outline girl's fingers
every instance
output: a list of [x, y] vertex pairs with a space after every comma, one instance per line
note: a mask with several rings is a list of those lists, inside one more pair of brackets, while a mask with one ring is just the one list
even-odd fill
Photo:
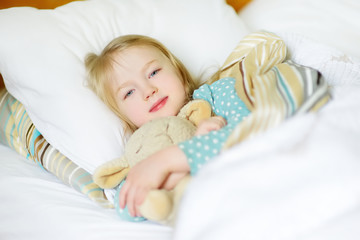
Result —
[[126, 182], [125, 182], [120, 191], [119, 196], [119, 205], [121, 209], [124, 209], [126, 205], [131, 216], [135, 216], [135, 213], [133, 201], [134, 195], [135, 193], [134, 188], [130, 188], [128, 183]]
[[200, 123], [195, 134], [196, 135], [203, 135], [209, 133], [209, 132], [218, 130], [224, 127], [227, 123], [225, 119], [223, 117], [219, 116], [215, 116], [208, 119], [207, 119]]
[[129, 212], [132, 217], [135, 217], [136, 215], [136, 211], [134, 201], [134, 199], [136, 191], [135, 189], [131, 189], [130, 191], [129, 189], [129, 192], [127, 196], [127, 207]]
[[137, 217], [141, 217], [141, 215], [140, 211], [139, 206], [136, 206], [135, 211], [135, 213]]
[[[141, 215], [137, 208], [141, 205], [144, 200], [150, 189], [158, 189], [162, 185], [166, 178], [169, 173], [169, 164], [165, 164], [166, 161], [162, 161], [173, 157], [174, 153], [180, 151], [179, 157], [172, 161], [177, 166], [174, 168], [183, 168], [182, 164], [187, 164], [185, 156], [181, 155], [182, 152], [176, 145], [175, 148], [169, 148], [158, 152], [134, 166], [130, 171], [126, 178], [125, 182], [121, 188], [119, 194], [119, 205], [122, 210], [126, 206], [131, 216]], [[185, 160], [182, 159], [183, 156]]]
[[119, 196], [119, 205], [121, 209], [124, 209], [126, 205], [127, 194], [128, 190], [128, 184], [125, 183], [127, 182], [125, 182], [120, 191]]
[[167, 190], [172, 190], [180, 181], [180, 180], [188, 174], [188, 172], [179, 172], [175, 173], [171, 173], [167, 178], [165, 181], [165, 182], [159, 187]]
[[219, 116], [215, 116], [214, 119], [216, 119], [216, 120], [221, 127], [225, 126], [227, 123], [225, 119], [223, 117]]
[[139, 209], [139, 207], [142, 203], [145, 197], [148, 192], [144, 189], [140, 189], [135, 187], [134, 186], [130, 188], [128, 184], [125, 183], [120, 191], [119, 196], [119, 200], [120, 208], [124, 209], [126, 205], [130, 215], [134, 217], [137, 216], [141, 216]]
[[212, 121], [213, 121], [212, 124], [213, 130], [218, 130], [222, 128], [227, 124], [225, 119], [219, 116], [217, 116], [213, 118]]
[[140, 209], [139, 209], [141, 204], [144, 202], [146, 196], [149, 192], [149, 190], [145, 188], [140, 188], [142, 189], [137, 189], [136, 194], [134, 200], [134, 210], [136, 214], [136, 216], [141, 216]]

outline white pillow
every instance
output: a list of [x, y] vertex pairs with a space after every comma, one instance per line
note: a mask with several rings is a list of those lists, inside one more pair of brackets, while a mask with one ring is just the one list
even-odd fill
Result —
[[91, 0], [93, 1], [74, 2], [52, 10], [39, 10], [32, 8], [13, 8], [0, 11], [0, 71], [4, 78], [7, 90], [24, 105], [32, 121], [49, 143], [79, 166], [92, 173], [97, 166], [121, 155], [123, 150], [123, 133], [120, 121], [85, 85], [84, 57], [89, 52], [99, 53], [107, 43], [117, 36], [127, 34], [142, 34], [154, 37], [161, 41], [182, 60], [194, 76], [198, 76], [205, 70], [215, 65], [220, 66], [239, 40], [248, 32], [244, 24], [234, 11], [221, 0]]
[[360, 40], [360, 5], [358, 0], [348, 0], [344, 1], [330, 0], [253, 0], [239, 12], [239, 16], [244, 20], [251, 31], [257, 31], [263, 29], [274, 32], [291, 32], [304, 35], [309, 38], [327, 45], [334, 47], [348, 55], [360, 59], [360, 48], [358, 47]]

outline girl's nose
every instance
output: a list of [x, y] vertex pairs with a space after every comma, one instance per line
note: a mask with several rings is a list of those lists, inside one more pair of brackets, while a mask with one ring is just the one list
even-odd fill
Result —
[[150, 87], [146, 90], [145, 94], [146, 93], [144, 97], [144, 98], [146, 101], [151, 97], [158, 92], [158, 89], [155, 87]]

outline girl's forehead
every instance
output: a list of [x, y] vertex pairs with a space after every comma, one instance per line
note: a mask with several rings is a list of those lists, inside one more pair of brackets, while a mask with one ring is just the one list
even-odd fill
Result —
[[161, 58], [165, 57], [161, 50], [153, 46], [145, 45], [134, 45], [136, 46], [131, 46], [119, 52], [119, 55], [123, 55], [124, 57], [129, 56], [129, 57], [133, 56], [144, 57], [148, 57]]
[[150, 62], [165, 62], [170, 60], [160, 51], [160, 50], [155, 47], [149, 46], [132, 46], [117, 52], [112, 56], [113, 66], [116, 67], [128, 67], [133, 66], [135, 65], [140, 67], [141, 66]]

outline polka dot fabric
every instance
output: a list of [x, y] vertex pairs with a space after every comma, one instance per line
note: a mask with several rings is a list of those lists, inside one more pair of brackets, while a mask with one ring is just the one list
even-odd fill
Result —
[[195, 175], [200, 168], [214, 157], [219, 154], [225, 142], [238, 123], [242, 121], [244, 117], [248, 116], [250, 112], [242, 100], [238, 96], [234, 88], [235, 78], [226, 77], [219, 80], [210, 85], [206, 84], [200, 87], [198, 90], [194, 91], [193, 98], [196, 99], [203, 99], [207, 101], [211, 104], [213, 112], [217, 115], [225, 118], [228, 124], [223, 128], [217, 131], [212, 131], [205, 135], [195, 136], [189, 140], [179, 144], [180, 149], [186, 154], [191, 171], [191, 175]]

